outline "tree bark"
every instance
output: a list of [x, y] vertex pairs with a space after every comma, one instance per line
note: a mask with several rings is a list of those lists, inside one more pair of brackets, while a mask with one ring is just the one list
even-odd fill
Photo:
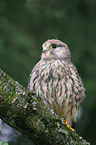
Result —
[[33, 141], [35, 145], [60, 145], [64, 145], [71, 144], [69, 145], [80, 144], [85, 145], [91, 144], [86, 141], [81, 138], [83, 137], [79, 137], [76, 133], [72, 131], [68, 128], [66, 126], [63, 122], [63, 119], [60, 119], [58, 115], [48, 109], [40, 100], [35, 94], [31, 93], [27, 90], [21, 85], [16, 81], [15, 81], [4, 72], [0, 69], [0, 118], [6, 123], [12, 127], [16, 129], [20, 132], [24, 134]]

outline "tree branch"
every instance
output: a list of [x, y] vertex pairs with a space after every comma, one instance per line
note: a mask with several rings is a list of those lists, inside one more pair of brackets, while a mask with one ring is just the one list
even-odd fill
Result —
[[0, 118], [6, 123], [12, 127], [16, 129], [20, 132], [24, 134], [29, 138], [36, 144], [34, 145], [42, 145], [46, 144], [51, 145], [53, 144], [58, 145], [69, 144], [71, 145], [78, 144], [86, 145], [91, 144], [84, 140], [75, 133], [73, 132], [68, 128], [66, 126], [60, 118], [54, 113], [49, 110], [36, 96], [36, 95], [29, 92], [21, 85], [17, 82], [15, 81], [4, 72], [0, 69]]

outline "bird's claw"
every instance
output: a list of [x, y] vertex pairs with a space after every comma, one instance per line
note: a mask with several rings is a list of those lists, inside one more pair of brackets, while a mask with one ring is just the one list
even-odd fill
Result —
[[76, 132], [76, 130], [70, 127], [71, 126], [67, 123], [67, 119], [64, 119], [64, 123], [68, 128], [74, 132]]

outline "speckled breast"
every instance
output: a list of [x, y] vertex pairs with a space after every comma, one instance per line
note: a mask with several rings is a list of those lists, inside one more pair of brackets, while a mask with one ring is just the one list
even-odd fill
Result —
[[68, 119], [68, 120], [72, 120], [74, 117], [76, 121], [76, 119], [80, 103], [81, 103], [85, 95], [84, 94], [84, 89], [83, 84], [80, 78], [74, 65], [70, 62], [62, 60], [55, 60], [55, 59], [50, 61], [46, 60], [40, 60], [33, 69], [30, 75], [29, 79], [29, 83], [28, 88], [31, 92], [35, 92], [37, 96], [41, 97], [41, 99], [44, 103], [46, 105], [50, 108], [54, 110], [54, 112], [58, 113], [60, 117], [64, 117]]

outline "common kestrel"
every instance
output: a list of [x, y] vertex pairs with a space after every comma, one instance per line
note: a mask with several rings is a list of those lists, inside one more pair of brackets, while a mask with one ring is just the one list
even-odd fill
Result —
[[72, 123], [76, 121], [80, 105], [85, 96], [83, 84], [75, 66], [74, 65], [71, 61], [71, 55], [68, 46], [64, 43], [59, 40], [53, 39], [49, 40], [48, 40], [42, 45], [43, 49], [41, 57], [41, 60], [36, 64], [31, 73], [29, 77], [29, 81], [28, 86], [29, 91], [34, 92], [35, 92], [37, 96], [41, 98], [42, 102], [49, 108], [54, 110], [54, 112], [58, 114], [61, 118], [65, 118], [70, 125], [72, 126]]

